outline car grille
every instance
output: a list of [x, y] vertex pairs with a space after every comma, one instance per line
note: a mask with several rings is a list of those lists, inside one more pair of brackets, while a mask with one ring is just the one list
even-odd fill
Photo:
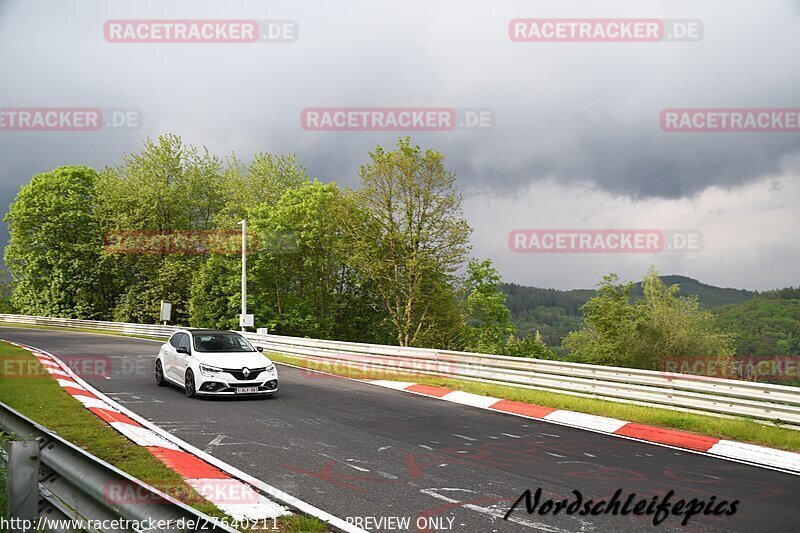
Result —
[[233, 375], [236, 380], [245, 381], [251, 381], [257, 379], [260, 374], [266, 370], [265, 368], [254, 368], [250, 370], [249, 376], [245, 377], [241, 369], [223, 369], [223, 371], [232, 375]]

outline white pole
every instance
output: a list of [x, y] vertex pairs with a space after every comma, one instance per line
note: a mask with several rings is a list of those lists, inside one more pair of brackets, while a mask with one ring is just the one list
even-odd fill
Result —
[[[246, 281], [246, 220], [243, 220], [238, 223], [242, 225], [242, 260], [241, 289], [241, 309], [240, 326], [244, 320], [247, 313], [247, 304]], [[246, 328], [242, 324], [241, 331], [245, 331]]]

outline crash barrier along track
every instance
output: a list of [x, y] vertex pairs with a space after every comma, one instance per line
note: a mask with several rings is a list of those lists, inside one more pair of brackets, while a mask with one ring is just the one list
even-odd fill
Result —
[[[30, 521], [40, 531], [74, 531], [76, 526], [66, 524], [81, 524], [81, 530], [100, 531], [90, 525], [104, 523], [103, 532], [136, 532], [135, 525], [145, 529], [149, 524], [160, 531], [179, 532], [200, 530], [232, 533], [236, 531], [123, 472], [65, 440], [4, 404], [0, 402], [0, 424], [5, 444], [0, 460], [8, 470], [8, 495], [9, 519]], [[135, 490], [139, 501], [110, 501], [104, 488], [110, 486], [125, 486]]]
[[[693, 375], [504, 356], [290, 337], [255, 333], [244, 333], [249, 340], [268, 351], [337, 366], [381, 372], [395, 372], [451, 378], [575, 395], [663, 408], [682, 410], [722, 416], [740, 416], [770, 423], [777, 423], [793, 429], [800, 429], [800, 388]], [[128, 334], [167, 337], [179, 327], [0, 314], [0, 321], [23, 324], [98, 329]]]

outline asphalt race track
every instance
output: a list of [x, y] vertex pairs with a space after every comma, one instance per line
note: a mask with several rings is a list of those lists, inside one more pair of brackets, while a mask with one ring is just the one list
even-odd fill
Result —
[[[61, 356], [107, 356], [111, 371], [109, 376], [81, 374], [84, 379], [125, 406], [199, 448], [287, 492], [340, 517], [371, 517], [371, 524], [383, 517], [409, 518], [412, 532], [419, 517], [442, 526], [429, 531], [483, 532], [550, 531], [723, 531], [788, 532], [800, 529], [800, 477], [658, 446], [434, 400], [353, 381], [280, 366], [280, 392], [272, 399], [190, 400], [178, 388], [157, 388], [151, 368], [159, 343], [131, 338], [17, 328], [1, 328], [0, 337], [34, 346]], [[560, 500], [579, 490], [586, 499], [609, 499], [618, 488], [644, 499], [674, 491], [674, 499], [740, 500], [735, 516], [693, 516], [685, 528], [678, 517], [669, 517], [656, 528], [648, 516], [579, 516], [527, 514], [523, 502], [506, 522], [501, 517], [525, 490], [541, 487], [548, 499]]]

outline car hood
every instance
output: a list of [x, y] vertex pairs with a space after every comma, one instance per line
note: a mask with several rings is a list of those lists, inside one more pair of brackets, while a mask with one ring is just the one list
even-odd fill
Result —
[[268, 357], [259, 352], [194, 352], [194, 356], [200, 363], [220, 368], [233, 369], [240, 369], [244, 367], [253, 368], [262, 368], [267, 366], [271, 363]]

